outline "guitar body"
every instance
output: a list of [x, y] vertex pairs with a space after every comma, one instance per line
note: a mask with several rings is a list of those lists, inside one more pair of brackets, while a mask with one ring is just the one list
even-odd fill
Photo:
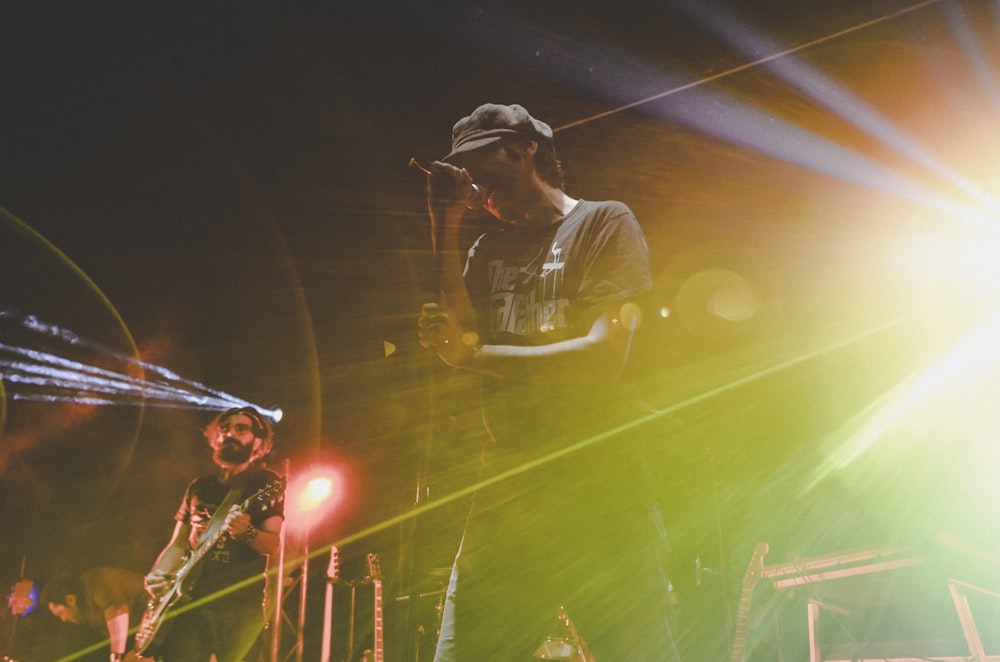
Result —
[[151, 598], [147, 604], [134, 639], [134, 651], [138, 654], [143, 653], [150, 645], [165, 623], [165, 616], [170, 609], [188, 599], [183, 592], [182, 588], [183, 580], [176, 579], [168, 592], [159, 598]]

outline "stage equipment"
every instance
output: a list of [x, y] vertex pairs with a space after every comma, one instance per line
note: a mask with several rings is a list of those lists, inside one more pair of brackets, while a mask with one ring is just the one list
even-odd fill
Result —
[[552, 631], [535, 651], [534, 658], [544, 660], [561, 660], [571, 662], [595, 662], [584, 640], [580, 637], [565, 608], [561, 606], [556, 618], [556, 622]]
[[[931, 660], [938, 662], [1000, 662], [1000, 640], [992, 628], [981, 632], [973, 613], [972, 596], [984, 622], [993, 622], [1000, 611], [1000, 559], [949, 533], [938, 533], [932, 544], [919, 548], [908, 546], [887, 546], [855, 549], [783, 563], [759, 566], [766, 543], [758, 545], [744, 583], [740, 619], [734, 639], [733, 661], [742, 660], [746, 645], [745, 617], [749, 617], [750, 596], [758, 579], [768, 580], [775, 592], [790, 600], [804, 593], [810, 662], [912, 662]], [[825, 640], [833, 633], [847, 633], [846, 641]], [[853, 630], [867, 632], [875, 641], [862, 640]], [[821, 620], [838, 628], [821, 629]]]
[[[302, 662], [304, 650], [304, 634], [307, 611], [310, 547], [310, 535], [313, 527], [329, 514], [337, 504], [341, 485], [340, 474], [333, 468], [319, 466], [289, 478], [285, 502], [285, 522], [282, 529], [278, 568], [276, 606], [272, 621], [271, 662], [283, 662], [294, 656], [296, 662]], [[293, 588], [285, 579], [290, 569], [298, 569], [298, 576], [295, 582], [298, 587], [298, 612], [294, 623], [283, 610], [285, 588]], [[281, 656], [281, 632], [283, 624], [293, 627], [296, 636], [293, 648]], [[290, 534], [297, 543], [298, 552], [295, 558], [287, 561]], [[285, 477], [291, 476], [290, 461], [285, 461]]]
[[744, 662], [746, 652], [748, 627], [751, 608], [753, 591], [762, 574], [764, 557], [769, 549], [768, 544], [762, 542], [757, 545], [750, 561], [742, 583], [741, 596], [733, 639], [733, 645], [731, 657], [731, 662]]
[[[448, 567], [430, 568], [423, 579], [412, 586], [403, 594], [395, 597], [395, 603], [406, 605], [410, 619], [406, 630], [410, 635], [410, 657], [406, 658], [412, 662], [421, 662], [425, 651], [432, 656], [434, 648], [440, 636], [448, 582], [452, 569]], [[429, 599], [433, 599], [433, 606], [430, 605]], [[433, 612], [433, 619], [427, 617]], [[414, 616], [418, 611], [420, 616]]]
[[321, 662], [330, 662], [330, 655], [334, 589], [332, 588], [339, 578], [339, 549], [334, 545], [330, 551], [330, 558], [327, 570], [324, 604], [324, 616], [321, 645]]
[[367, 553], [368, 575], [359, 580], [345, 580], [339, 574], [339, 552], [335, 546], [331, 551], [331, 557], [327, 575], [327, 583], [324, 610], [321, 662], [329, 662], [332, 648], [332, 634], [334, 623], [334, 594], [337, 586], [347, 588], [350, 592], [347, 630], [346, 659], [354, 660], [357, 602], [357, 593], [359, 586], [372, 586], [372, 646], [361, 653], [360, 662], [384, 662], [384, 631], [382, 581], [381, 567], [378, 555], [374, 553]]

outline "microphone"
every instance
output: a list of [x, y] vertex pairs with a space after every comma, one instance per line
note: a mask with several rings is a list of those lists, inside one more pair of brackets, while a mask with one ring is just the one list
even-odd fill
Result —
[[[483, 206], [486, 202], [484, 193], [481, 187], [472, 182], [471, 186], [473, 195], [472, 199], [467, 207], [469, 209], [476, 209]], [[416, 168], [428, 176], [433, 176], [432, 172], [418, 161], [414, 156], [410, 158], [409, 165]]]

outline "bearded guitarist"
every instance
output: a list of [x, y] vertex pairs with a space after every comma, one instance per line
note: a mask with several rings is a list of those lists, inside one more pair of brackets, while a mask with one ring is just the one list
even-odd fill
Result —
[[[219, 662], [237, 662], [246, 658], [264, 628], [263, 584], [268, 558], [277, 560], [283, 521], [282, 480], [276, 473], [256, 465], [272, 449], [272, 432], [270, 424], [254, 407], [240, 407], [221, 412], [205, 430], [218, 471], [191, 481], [176, 515], [173, 535], [144, 581], [152, 598], [147, 614], [163, 599], [173, 600], [178, 586], [183, 597], [169, 607], [177, 613], [166, 615], [167, 626], [159, 631], [159, 613], [147, 627], [157, 637], [156, 648], [162, 662], [207, 662], [213, 654]], [[190, 559], [198, 558], [197, 566], [191, 568]], [[175, 581], [178, 572], [185, 576]], [[258, 499], [253, 496], [264, 495], [268, 498]]]

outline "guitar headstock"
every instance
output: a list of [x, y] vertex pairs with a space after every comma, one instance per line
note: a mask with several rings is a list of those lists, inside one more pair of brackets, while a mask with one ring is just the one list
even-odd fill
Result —
[[369, 576], [374, 580], [382, 581], [382, 575], [379, 558], [376, 553], [367, 553], [367, 560], [369, 572]]
[[333, 581], [339, 579], [339, 550], [336, 546], [332, 546], [330, 552], [331, 552], [327, 572], [327, 579]]
[[744, 580], [744, 585], [753, 585], [759, 580], [762, 574], [763, 566], [763, 560], [769, 549], [768, 543], [764, 542], [760, 542], [756, 546], [748, 567]]
[[260, 509], [265, 511], [284, 500], [286, 481], [285, 477], [278, 477], [253, 494], [247, 501], [245, 505], [244, 510], [252, 504], [258, 505]]

